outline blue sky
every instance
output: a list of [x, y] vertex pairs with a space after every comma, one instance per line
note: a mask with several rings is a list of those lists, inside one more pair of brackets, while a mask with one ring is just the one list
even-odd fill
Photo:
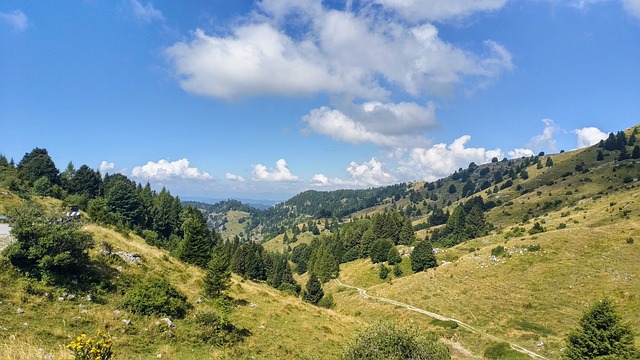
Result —
[[361, 188], [415, 180], [436, 180], [471, 162], [485, 163], [495, 156], [501, 158], [573, 149], [593, 144], [607, 133], [640, 124], [640, 0], [389, 0], [351, 1], [271, 0], [253, 1], [148, 1], [144, 0], [10, 1], [0, 3], [0, 153], [17, 161], [34, 147], [45, 147], [62, 171], [71, 160], [77, 168], [83, 164], [108, 173], [121, 172], [140, 183], [150, 182], [156, 189], [166, 186], [177, 195], [225, 198], [283, 199], [307, 189]]

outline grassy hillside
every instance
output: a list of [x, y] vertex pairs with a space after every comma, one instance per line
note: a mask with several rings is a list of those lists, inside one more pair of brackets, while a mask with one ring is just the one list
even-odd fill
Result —
[[[229, 349], [220, 349], [188, 339], [196, 329], [194, 314], [206, 311], [218, 311], [216, 304], [206, 301], [199, 302], [202, 270], [182, 263], [172, 258], [164, 251], [149, 246], [136, 236], [125, 237], [111, 230], [88, 224], [85, 229], [92, 233], [98, 245], [92, 255], [94, 259], [100, 258], [99, 249], [109, 246], [115, 251], [139, 254], [142, 260], [139, 265], [131, 265], [121, 262], [111, 267], [118, 279], [138, 279], [149, 273], [162, 276], [187, 295], [189, 302], [193, 307], [185, 319], [172, 319], [176, 327], [174, 331], [166, 331], [158, 318], [134, 315], [122, 309], [120, 293], [85, 292], [51, 287], [27, 279], [14, 272], [4, 259], [0, 271], [0, 353], [11, 359], [32, 359], [51, 354], [56, 358], [71, 355], [63, 347], [81, 333], [94, 334], [97, 329], [106, 330], [113, 338], [116, 355], [113, 359], [150, 359], [161, 353], [163, 359], [266, 358], [305, 358], [320, 345], [323, 349], [323, 358], [335, 358], [342, 349], [342, 340], [351, 336], [364, 322], [354, 317], [310, 305], [265, 285], [234, 278], [229, 294], [234, 299], [236, 306], [229, 318], [234, 325], [251, 333], [243, 342]], [[114, 269], [121, 265], [121, 273]], [[128, 326], [123, 320], [131, 320]], [[86, 296], [91, 295], [91, 302]]]

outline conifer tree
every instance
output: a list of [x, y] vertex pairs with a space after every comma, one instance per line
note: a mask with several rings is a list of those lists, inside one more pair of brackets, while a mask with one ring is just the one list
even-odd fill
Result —
[[389, 269], [383, 264], [381, 264], [379, 271], [379, 277], [382, 279], [387, 279], [387, 278], [389, 274]]
[[302, 296], [304, 301], [317, 305], [324, 295], [324, 292], [321, 284], [319, 280], [315, 274], [311, 273], [309, 280], [306, 284], [305, 289]]
[[207, 266], [207, 270], [203, 279], [203, 289], [206, 296], [213, 298], [219, 298], [229, 287], [231, 277], [230, 264], [230, 260], [226, 250], [223, 245], [218, 244], [214, 249], [212, 257]]
[[415, 240], [415, 235], [413, 227], [410, 219], [408, 218], [404, 218], [403, 224], [399, 234], [399, 240], [398, 244], [403, 245], [411, 245]]
[[567, 339], [567, 345], [564, 355], [564, 359], [593, 359], [597, 358], [618, 359], [638, 359], [640, 354], [634, 345], [634, 334], [629, 324], [622, 322], [621, 318], [616, 314], [615, 309], [610, 300], [606, 299], [600, 301], [585, 312], [579, 322], [580, 328], [570, 333]]
[[426, 239], [417, 244], [412, 252], [411, 257], [411, 266], [413, 271], [416, 272], [424, 271], [424, 270], [437, 267], [437, 261], [433, 253], [433, 249], [430, 241]]
[[393, 247], [390, 247], [388, 252], [387, 255], [387, 261], [389, 265], [393, 265], [398, 264], [402, 262], [402, 258], [399, 253], [396, 247], [392, 246]]
[[604, 155], [602, 151], [600, 150], [598, 150], [596, 158], [596, 161], [600, 161], [604, 160]]
[[639, 145], [635, 145], [633, 148], [631, 158], [636, 159], [640, 159], [640, 147]]
[[184, 234], [184, 238], [179, 249], [178, 254], [179, 259], [185, 262], [196, 265], [202, 268], [206, 267], [210, 259], [211, 249], [211, 245], [209, 231], [205, 222], [204, 224], [196, 218], [190, 218], [185, 220], [182, 226], [182, 231]]
[[546, 163], [546, 167], [551, 167], [555, 164], [554, 163], [551, 157], [547, 157]]

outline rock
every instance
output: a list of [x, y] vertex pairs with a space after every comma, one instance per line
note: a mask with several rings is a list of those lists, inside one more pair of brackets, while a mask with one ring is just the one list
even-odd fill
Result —
[[129, 319], [123, 319], [122, 322], [126, 324], [125, 325], [129, 326], [131, 322], [131, 320]]
[[67, 297], [68, 300], [75, 300], [76, 296], [75, 294], [69, 294]]
[[62, 301], [61, 302], [65, 300], [65, 298], [63, 297], [58, 297], [58, 301]]
[[86, 300], [90, 302], [92, 302], [92, 297], [89, 293], [86, 297]]
[[24, 310], [20, 308], [18, 308], [16, 312], [18, 314], [23, 314], [24, 312]]
[[250, 305], [251, 307], [255, 307], [258, 305], [255, 303], [251, 302]]
[[266, 326], [264, 325], [259, 326], [260, 329], [266, 329]]
[[121, 312], [118, 310], [114, 310], [113, 313], [114, 315], [118, 316]]
[[164, 318], [160, 319], [160, 320], [166, 323], [167, 327], [171, 328], [175, 328], [175, 326], [172, 321], [168, 318]]
[[158, 354], [157, 353], [156, 358], [161, 359], [162, 358], [162, 354]]
[[197, 305], [198, 304], [202, 303], [202, 299], [200, 298], [199, 297], [196, 301]]

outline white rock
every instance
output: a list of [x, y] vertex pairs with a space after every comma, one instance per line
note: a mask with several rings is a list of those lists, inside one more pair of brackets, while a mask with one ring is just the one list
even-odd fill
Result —
[[115, 310], [114, 309], [113, 314], [117, 316], [118, 315], [121, 313], [119, 310]]
[[175, 326], [172, 321], [168, 318], [164, 318], [160, 319], [160, 320], [165, 322], [169, 328], [175, 328]]
[[24, 310], [20, 308], [18, 308], [16, 312], [17, 314], [21, 314], [24, 313]]
[[130, 325], [131, 321], [130, 319], [123, 319], [122, 322], [126, 324], [124, 325], [128, 325], [126, 326]]

